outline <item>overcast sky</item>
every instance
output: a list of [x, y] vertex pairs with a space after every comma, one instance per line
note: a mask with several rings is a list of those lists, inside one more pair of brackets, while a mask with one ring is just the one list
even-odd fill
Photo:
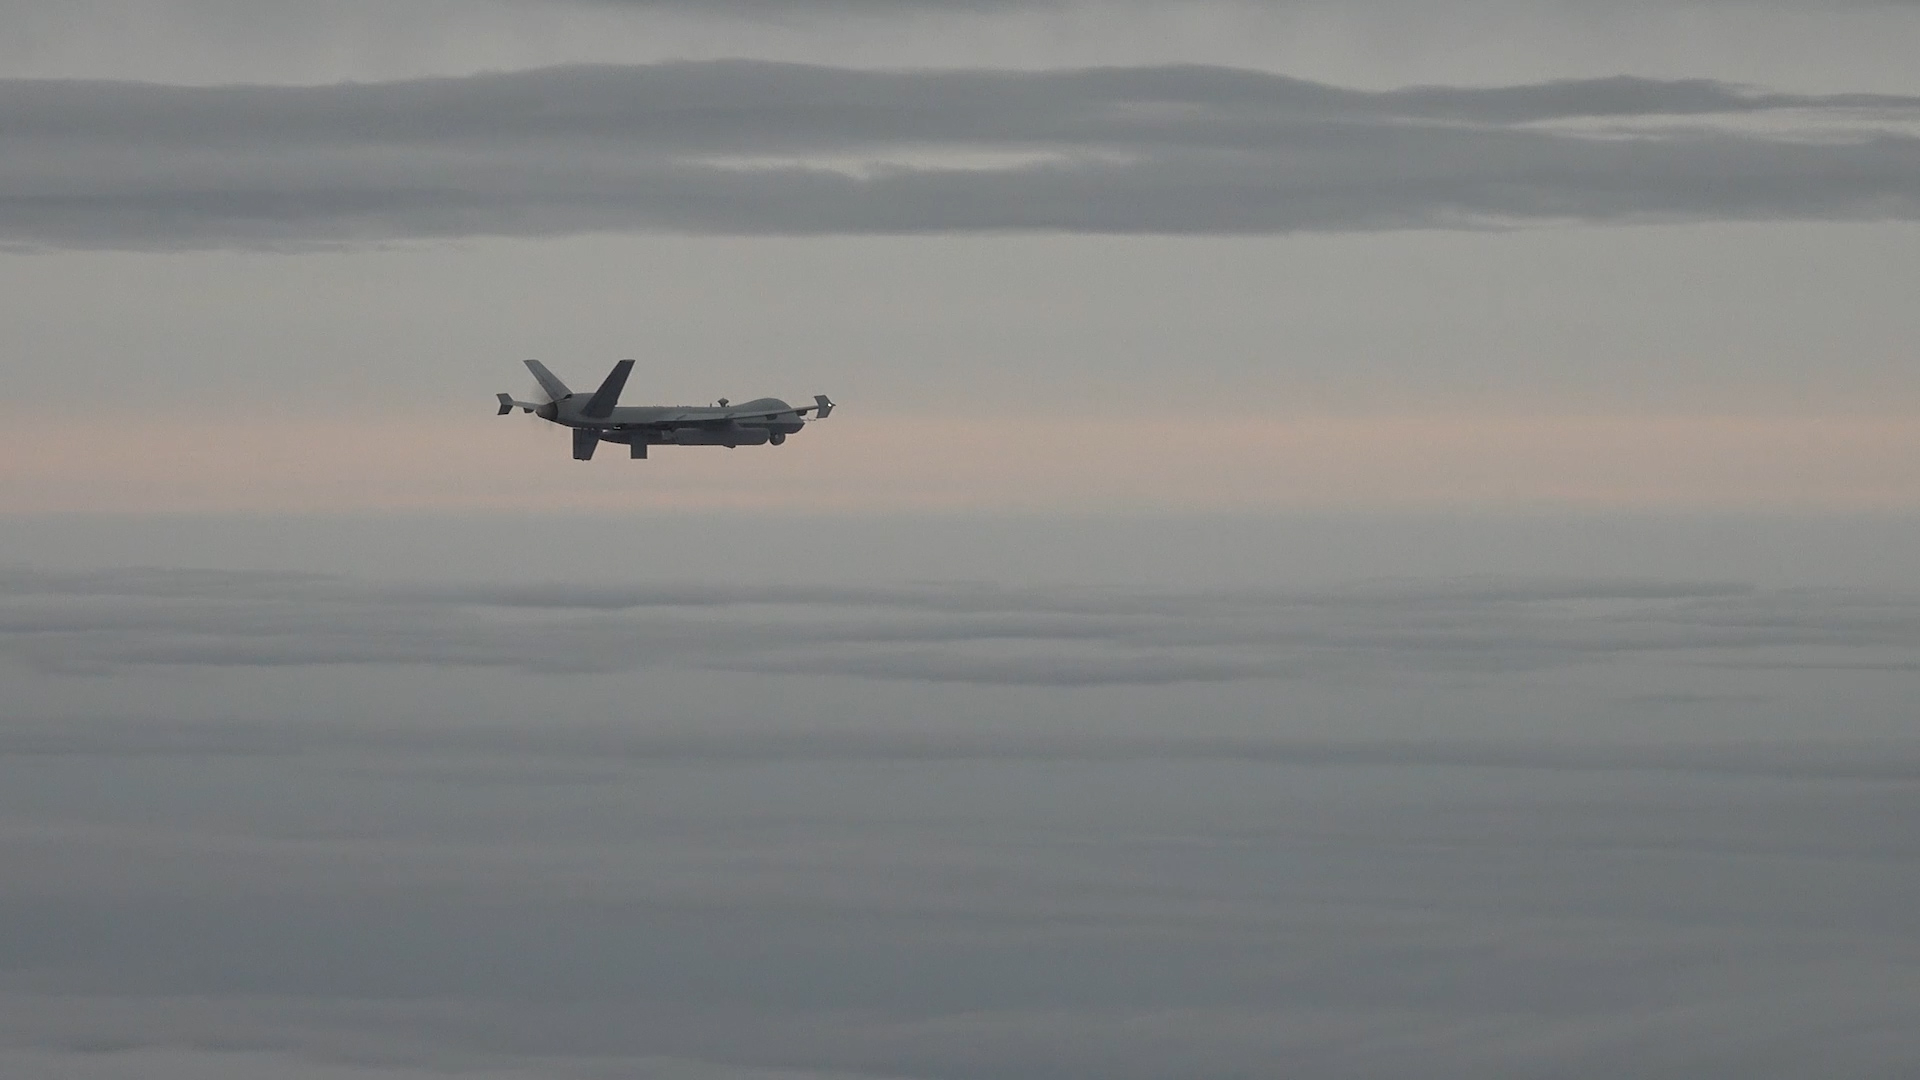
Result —
[[[1128, 0], [0, 0], [0, 1074], [26, 1079], [949, 1080], [997, 1077], [1893, 1077], [1920, 1068], [1920, 804], [1920, 304], [1920, 4], [1705, 0], [1135, 3]], [[688, 448], [574, 463], [562, 432], [493, 410], [493, 393], [526, 389], [525, 356], [584, 386], [633, 356], [628, 404], [830, 393], [842, 407], [780, 448]]]

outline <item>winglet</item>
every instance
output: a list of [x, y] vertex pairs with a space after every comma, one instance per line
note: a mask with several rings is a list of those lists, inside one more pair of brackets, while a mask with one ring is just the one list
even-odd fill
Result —
[[814, 399], [816, 403], [816, 419], [823, 419], [829, 416], [835, 404], [825, 395], [816, 395]]
[[506, 415], [510, 413], [514, 407], [513, 400], [509, 394], [504, 393], [500, 393], [496, 395], [499, 401], [499, 407], [497, 415]]

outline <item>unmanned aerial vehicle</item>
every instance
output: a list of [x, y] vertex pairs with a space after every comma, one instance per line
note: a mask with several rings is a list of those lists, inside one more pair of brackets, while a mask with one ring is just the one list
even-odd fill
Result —
[[779, 445], [806, 425], [808, 412], [816, 419], [827, 419], [835, 404], [824, 395], [815, 396], [813, 405], [796, 407], [776, 398], [760, 398], [735, 406], [723, 398], [712, 406], [621, 406], [617, 403], [635, 361], [621, 360], [592, 395], [577, 394], [536, 359], [524, 361], [541, 389], [545, 401], [520, 401], [505, 393], [498, 394], [499, 415], [506, 415], [516, 408], [573, 430], [573, 458], [588, 461], [601, 441], [628, 445], [632, 459], [646, 459], [650, 445], [706, 446]]

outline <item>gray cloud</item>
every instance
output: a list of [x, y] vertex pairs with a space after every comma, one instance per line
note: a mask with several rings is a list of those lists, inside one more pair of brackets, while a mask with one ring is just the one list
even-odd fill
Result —
[[[1920, 141], [1896, 125], [1920, 99], [1865, 95], [1802, 96], [1749, 91], [1708, 82], [1619, 78], [1488, 89], [1429, 87], [1366, 93], [1247, 70], [1187, 66], [1056, 71], [872, 71], [736, 61], [572, 68], [364, 85], [208, 88], [18, 79], [0, 91], [0, 237], [17, 245], [151, 247], [352, 243], [419, 237], [636, 230], [781, 234], [1027, 230], [1139, 233], [1259, 233], [1565, 221], [1914, 218], [1920, 207]], [[1770, 125], [1729, 125], [1730, 117], [1764, 118]]]
[[[765, 17], [794, 17], [821, 14], [870, 13], [972, 12], [989, 13], [1026, 10], [1053, 11], [1065, 8], [1119, 11], [1142, 8], [1148, 0], [516, 0], [529, 6], [569, 6], [635, 10], [695, 10], [747, 14]], [[1245, 8], [1266, 10], [1311, 7], [1313, 0], [1211, 0], [1210, 6], [1226, 9]], [[1683, 6], [1709, 10], [1729, 7], [1761, 9], [1790, 7], [1790, 0], [1691, 0]], [[1834, 0], [1833, 8], [1898, 8], [1914, 6], [1919, 0]], [[1407, 6], [1403, 0], [1377, 0], [1371, 3], [1355, 3], [1354, 7], [1388, 11]], [[1617, 0], [1616, 7], [1672, 7], [1649, 0]]]
[[709, 16], [724, 15], [783, 20], [852, 15], [877, 16], [926, 14], [930, 13], [991, 14], [1027, 11], [1056, 11], [1073, 6], [1120, 9], [1136, 5], [1137, 0], [1089, 4], [1084, 0], [533, 0], [529, 6], [567, 6], [643, 12], [658, 11], [691, 12]]
[[[1562, 1076], [1591, 1071], [1663, 1077], [1889, 1076], [1915, 1056], [1912, 872], [1916, 745], [1865, 703], [1824, 695], [1819, 726], [1769, 732], [1745, 721], [1768, 678], [1709, 666], [1776, 656], [1911, 657], [1920, 598], [1894, 590], [1787, 589], [1687, 578], [1472, 577], [1288, 589], [1086, 587], [413, 584], [304, 573], [0, 571], [0, 664], [10, 692], [0, 734], [0, 1073], [25, 1080], [285, 1076], [318, 1080], [410, 1080], [432, 1076], [800, 1080], [896, 1078], [1262, 1076], [1280, 1059], [1304, 1076]], [[1485, 706], [1484, 687], [1531, 683], [1545, 666], [1557, 671], [1517, 734], [1441, 719]], [[1369, 727], [1364, 689], [1420, 671], [1417, 725]], [[1170, 670], [1202, 681], [1297, 675], [1296, 682], [1233, 691], [1227, 717], [1206, 714], [1214, 684], [1155, 685]], [[1669, 722], [1699, 688], [1745, 692], [1707, 703], [1739, 721], [1683, 730]], [[1349, 708], [1318, 729], [1295, 714], [1324, 670]], [[433, 708], [475, 684], [511, 699], [491, 712]], [[121, 684], [140, 693], [129, 711], [88, 715], [89, 694]], [[522, 678], [515, 672], [651, 668], [639, 679]], [[1581, 693], [1603, 697], [1612, 724], [1577, 726]], [[701, 675], [708, 669], [792, 671], [776, 680]], [[1039, 698], [1032, 683], [1082, 689]]]
[[388, 722], [287, 726], [245, 721], [175, 720], [149, 715], [139, 719], [17, 718], [0, 727], [0, 756], [25, 759], [94, 758], [262, 758], [320, 752], [341, 756], [440, 755], [470, 759], [498, 755], [520, 761], [523, 781], [537, 776], [536, 761], [575, 766], [557, 775], [576, 782], [585, 776], [578, 766], [690, 765], [826, 763], [1250, 763], [1310, 767], [1454, 767], [1573, 773], [1652, 772], [1702, 776], [1905, 782], [1920, 780], [1920, 745], [1885, 739], [1622, 743], [1583, 743], [1521, 738], [1350, 738], [1286, 735], [1048, 733], [1044, 731], [756, 731], [749, 735], [659, 730], [637, 725], [558, 721], [544, 725], [469, 724], [459, 730]]
[[18, 571], [0, 576], [0, 650], [45, 671], [105, 672], [124, 667], [285, 667], [350, 664], [516, 668], [544, 672], [610, 672], [662, 667], [1021, 686], [1159, 685], [1386, 672], [1519, 672], [1635, 655], [1712, 662], [1908, 665], [1920, 643], [1920, 597], [1839, 590], [1760, 590], [1719, 582], [1467, 580], [1441, 583], [1389, 582], [1320, 591], [1164, 592], [940, 586], [861, 588], [610, 587], [600, 592], [569, 586], [400, 587], [313, 576], [144, 571], [63, 575]]
[[597, 770], [555, 779], [527, 751], [552, 734], [544, 717], [515, 744], [447, 727], [345, 754], [320, 731], [290, 732], [272, 757], [0, 757], [0, 845], [12, 886], [0, 900], [0, 1068], [20, 1078], [305, 1075], [337, 1080], [437, 1074], [602, 1078], [754, 1075], [1244, 1077], [1283, 1057], [1315, 1074], [1413, 1076], [1566, 1075], [1599, 1060], [1636, 1075], [1697, 1076], [1704, 1056], [1743, 1076], [1879, 1076], [1914, 1052], [1911, 875], [1910, 777], [1868, 773], [1472, 769], [1508, 751], [1483, 746], [1477, 758], [1412, 748], [1267, 758], [809, 756], [628, 759], [588, 750]]

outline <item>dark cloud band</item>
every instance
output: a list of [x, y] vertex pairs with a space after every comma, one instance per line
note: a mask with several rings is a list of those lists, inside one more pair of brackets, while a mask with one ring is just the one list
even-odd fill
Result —
[[1920, 140], [1899, 127], [1920, 99], [1864, 95], [1803, 96], [1750, 92], [1708, 82], [1618, 78], [1487, 89], [1429, 87], [1366, 93], [1246, 70], [1185, 66], [1052, 71], [868, 71], [736, 61], [544, 70], [364, 85], [205, 88], [40, 80], [0, 82], [0, 240], [18, 245], [141, 248], [331, 244], [428, 237], [654, 230], [738, 234], [901, 233], [995, 230], [1228, 234], [1577, 221], [1920, 218]]

